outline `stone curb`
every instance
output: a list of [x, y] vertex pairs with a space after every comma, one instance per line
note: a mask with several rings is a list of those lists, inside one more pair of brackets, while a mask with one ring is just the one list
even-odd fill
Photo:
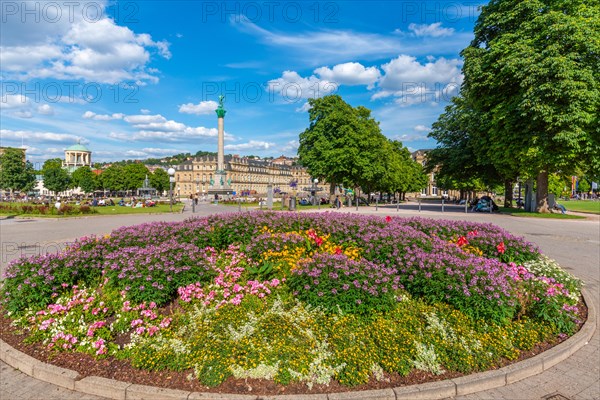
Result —
[[440, 399], [475, 393], [507, 385], [538, 374], [563, 361], [588, 343], [598, 326], [598, 315], [587, 289], [583, 289], [582, 294], [588, 308], [588, 319], [581, 329], [569, 339], [550, 349], [532, 358], [498, 369], [447, 380], [409, 386], [377, 390], [323, 394], [287, 395], [268, 396], [191, 392], [140, 385], [94, 376], [83, 378], [76, 372], [44, 363], [15, 349], [0, 339], [0, 359], [12, 367], [39, 380], [84, 393], [100, 396], [116, 400], [164, 399], [173, 400], [268, 400], [338, 400], [343, 399], [362, 400]]

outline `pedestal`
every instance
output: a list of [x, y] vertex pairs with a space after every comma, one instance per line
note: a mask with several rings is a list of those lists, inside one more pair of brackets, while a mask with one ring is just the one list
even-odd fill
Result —
[[209, 186], [208, 190], [208, 194], [213, 196], [216, 194], [220, 196], [223, 196], [232, 194], [233, 190], [227, 181], [227, 175], [225, 171], [216, 171], [213, 177], [213, 183]]

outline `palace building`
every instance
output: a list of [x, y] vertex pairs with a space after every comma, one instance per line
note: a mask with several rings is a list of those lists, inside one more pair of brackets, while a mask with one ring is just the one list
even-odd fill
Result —
[[[291, 162], [282, 163], [280, 157], [277, 163], [271, 160], [262, 160], [237, 156], [224, 156], [224, 169], [228, 186], [232, 189], [230, 195], [245, 195], [266, 196], [268, 185], [272, 185], [275, 194], [280, 193], [296, 194], [310, 191], [313, 184], [311, 177], [305, 167], [295, 166]], [[187, 196], [191, 194], [208, 195], [210, 185], [215, 185], [214, 180], [217, 176], [218, 160], [216, 156], [192, 157], [176, 167], [174, 191], [177, 196]], [[329, 185], [320, 183], [316, 186], [321, 193], [328, 193]]]

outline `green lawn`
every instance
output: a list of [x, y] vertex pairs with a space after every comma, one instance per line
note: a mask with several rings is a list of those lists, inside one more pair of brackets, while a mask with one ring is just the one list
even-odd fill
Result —
[[[114, 206], [92, 207], [95, 213], [76, 214], [66, 215], [57, 215], [52, 207], [52, 214], [26, 213], [10, 210], [0, 210], [0, 216], [14, 217], [19, 216], [47, 218], [62, 218], [88, 216], [103, 215], [114, 215], [137, 214], [146, 214], [167, 213], [171, 212], [169, 204], [160, 204], [153, 207], [134, 208], [130, 207]], [[180, 212], [183, 208], [183, 204], [179, 203], [173, 205], [173, 212]]]
[[585, 217], [573, 215], [568, 213], [569, 209], [567, 206], [567, 214], [555, 213], [543, 213], [527, 212], [522, 209], [499, 207], [500, 213], [505, 214], [522, 217], [540, 218], [561, 219], [585, 219]]
[[571, 200], [567, 201], [559, 201], [560, 204], [564, 205], [567, 211], [581, 212], [585, 213], [600, 214], [600, 201], [588, 200]]

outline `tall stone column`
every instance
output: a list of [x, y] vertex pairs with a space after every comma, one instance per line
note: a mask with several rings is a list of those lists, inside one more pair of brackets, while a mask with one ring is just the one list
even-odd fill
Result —
[[218, 171], [225, 171], [224, 160], [224, 116], [226, 112], [223, 108], [221, 114], [218, 113], [221, 110], [217, 110], [218, 118], [218, 152], [217, 167]]
[[221, 95], [219, 98], [219, 105], [216, 111], [218, 118], [218, 148], [217, 167], [217, 171], [225, 171], [224, 158], [224, 119], [226, 112], [223, 105], [225, 96]]
[[219, 98], [219, 107], [215, 110], [218, 118], [218, 142], [217, 165], [217, 169], [210, 183], [209, 190], [209, 194], [222, 195], [228, 195], [232, 193], [232, 189], [230, 185], [230, 180], [227, 178], [226, 167], [224, 159], [224, 119], [226, 112], [223, 104], [224, 100], [224, 96], [220, 95]]

